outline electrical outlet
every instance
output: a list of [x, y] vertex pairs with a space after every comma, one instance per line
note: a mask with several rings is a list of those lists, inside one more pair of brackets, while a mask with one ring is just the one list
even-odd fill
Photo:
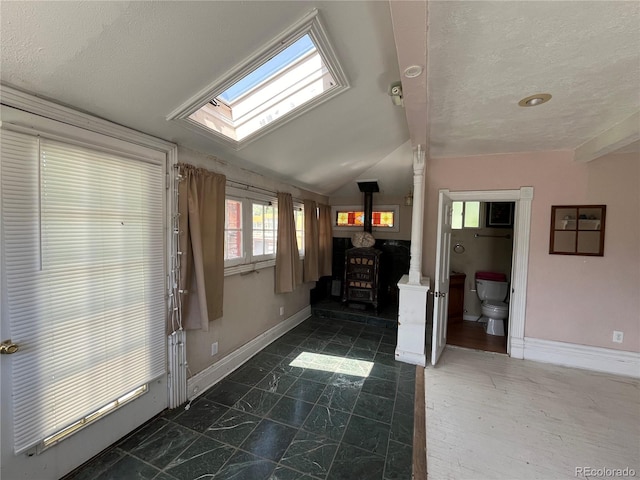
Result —
[[622, 331], [613, 331], [613, 336], [612, 341], [615, 343], [623, 343], [623, 337], [624, 335]]
[[285, 311], [285, 307], [283, 306], [281, 306], [279, 310], [279, 314], [280, 316], [284, 316]]
[[215, 342], [211, 344], [211, 356], [213, 356], [217, 354], [218, 352], [218, 342]]

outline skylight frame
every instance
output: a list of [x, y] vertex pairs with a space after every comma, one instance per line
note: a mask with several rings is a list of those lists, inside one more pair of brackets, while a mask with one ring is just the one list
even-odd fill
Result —
[[[213, 137], [217, 140], [237, 150], [244, 148], [248, 144], [280, 127], [350, 88], [348, 81], [320, 20], [318, 10], [314, 9], [293, 25], [276, 37], [264, 47], [236, 65], [173, 112], [167, 116], [167, 120], [180, 120], [188, 128], [209, 138]], [[309, 35], [325, 65], [336, 85], [330, 89], [271, 122], [240, 140], [234, 140], [219, 132], [208, 128], [189, 117], [205, 105], [215, 99], [233, 85], [274, 56], [280, 53], [305, 35]]]

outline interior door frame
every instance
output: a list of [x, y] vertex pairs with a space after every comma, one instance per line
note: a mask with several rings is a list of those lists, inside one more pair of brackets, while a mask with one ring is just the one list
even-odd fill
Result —
[[[531, 225], [531, 210], [534, 191], [533, 187], [522, 187], [514, 190], [453, 191], [445, 189], [439, 190], [453, 201], [511, 202], [515, 202], [514, 237], [512, 259], [511, 292], [509, 307], [508, 335], [507, 344], [507, 354], [515, 358], [524, 359], [524, 338], [526, 314], [527, 283]], [[436, 257], [436, 262], [441, 261]]]

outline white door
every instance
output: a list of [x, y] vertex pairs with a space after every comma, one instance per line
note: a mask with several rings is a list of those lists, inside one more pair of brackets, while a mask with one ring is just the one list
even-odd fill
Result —
[[[23, 431], [33, 423], [34, 414], [15, 403], [18, 378], [35, 383], [35, 379], [60, 376], [60, 371], [51, 371], [51, 367], [45, 362], [34, 365], [32, 369], [19, 368], [25, 358], [34, 357], [51, 350], [52, 344], [33, 340], [37, 333], [47, 328], [46, 323], [26, 333], [20, 333], [11, 319], [18, 308], [29, 307], [29, 301], [9, 303], [8, 266], [14, 265], [27, 255], [19, 252], [31, 248], [32, 244], [20, 244], [14, 241], [7, 242], [9, 218], [18, 218], [26, 224], [25, 218], [14, 215], [11, 205], [31, 205], [21, 200], [27, 196], [34, 197], [33, 192], [39, 188], [30, 172], [37, 172], [40, 153], [36, 145], [25, 138], [30, 136], [12, 133], [12, 142], [8, 142], [7, 132], [2, 131], [2, 162], [0, 166], [0, 210], [4, 218], [0, 225], [0, 343], [11, 339], [20, 345], [17, 352], [6, 351], [0, 357], [0, 478], [8, 480], [56, 480], [88, 460], [165, 408], [167, 403], [167, 387], [166, 374], [148, 382], [147, 392], [92, 424], [47, 449], [36, 451], [36, 446], [16, 454], [16, 431]], [[34, 181], [23, 181], [20, 188], [15, 188], [9, 180], [12, 170], [7, 167], [10, 155], [23, 162], [23, 168], [18, 172], [23, 179], [29, 178]], [[78, 347], [75, 334], [60, 339], [52, 346], [65, 351], [78, 352]], [[9, 123], [15, 114], [20, 121], [27, 114], [2, 107], [3, 122]], [[67, 136], [78, 133], [77, 138], [83, 138], [84, 130], [74, 129], [66, 125], [60, 127], [60, 134]], [[78, 372], [85, 368], [84, 362], [76, 361], [68, 364], [70, 372]], [[46, 120], [49, 131], [55, 132], [59, 124]], [[60, 418], [54, 408], [47, 420]], [[164, 193], [164, 174], [160, 172], [160, 188]], [[105, 144], [113, 146], [116, 141], [106, 137]], [[69, 397], [73, 395], [74, 382], [68, 388]], [[21, 123], [30, 125], [31, 116]], [[96, 135], [85, 134], [94, 142]], [[158, 322], [164, 330], [164, 317]], [[31, 215], [37, 215], [37, 210], [31, 209]], [[20, 291], [14, 284], [13, 292]], [[13, 426], [17, 423], [22, 426], [17, 429]], [[21, 201], [14, 200], [18, 194]], [[37, 119], [42, 124], [45, 120]], [[36, 301], [35, 295], [31, 300]]]
[[448, 300], [450, 270], [449, 266], [450, 256], [452, 209], [452, 201], [447, 190], [440, 190], [439, 195], [438, 220], [436, 254], [436, 260], [434, 290], [433, 325], [431, 360], [432, 366], [436, 364], [446, 344]]

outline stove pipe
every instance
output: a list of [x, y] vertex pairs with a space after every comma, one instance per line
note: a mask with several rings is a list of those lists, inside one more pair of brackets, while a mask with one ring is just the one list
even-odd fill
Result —
[[357, 182], [360, 191], [364, 193], [364, 232], [372, 233], [372, 217], [373, 207], [372, 196], [374, 192], [379, 192], [379, 187], [377, 181], [365, 181], [361, 182]]

